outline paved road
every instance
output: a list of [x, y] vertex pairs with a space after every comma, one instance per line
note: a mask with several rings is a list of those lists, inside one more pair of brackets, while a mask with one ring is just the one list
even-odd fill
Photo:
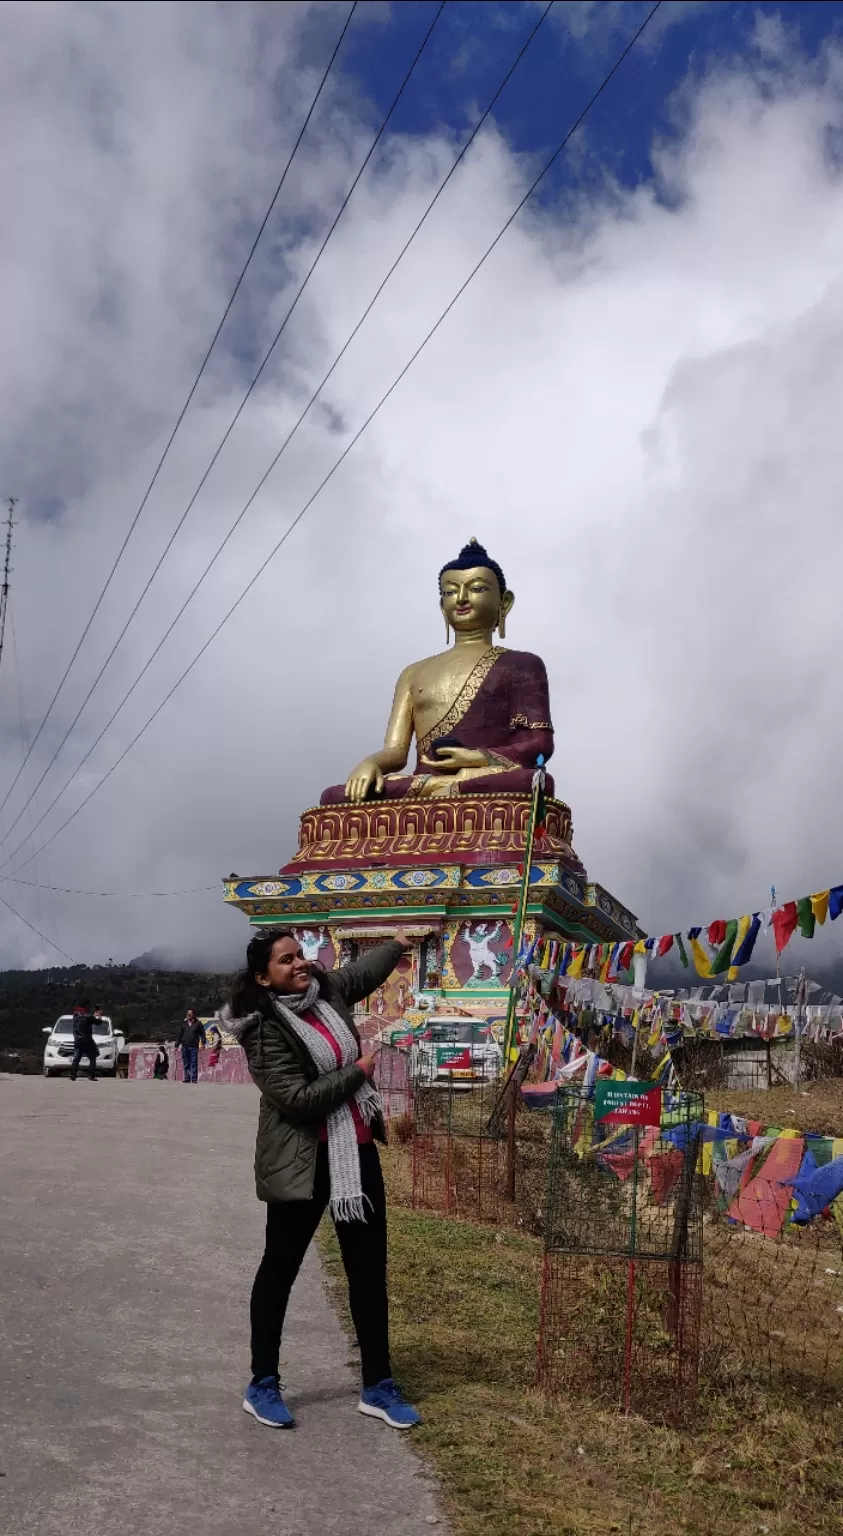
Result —
[[443, 1528], [432, 1488], [406, 1442], [387, 1427], [358, 1415], [352, 1351], [326, 1299], [317, 1259], [312, 1251], [294, 1292], [281, 1371], [301, 1427], [288, 1433], [262, 1429], [240, 1409], [248, 1370], [247, 1300], [262, 1244], [262, 1208], [255, 1199], [251, 1167], [258, 1098], [252, 1087], [23, 1078], [0, 1080], [0, 1536], [331, 1536], [416, 1536]]

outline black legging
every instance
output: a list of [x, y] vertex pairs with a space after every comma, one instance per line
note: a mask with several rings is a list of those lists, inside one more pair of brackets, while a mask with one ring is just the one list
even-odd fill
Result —
[[[265, 1252], [253, 1285], [250, 1313], [253, 1380], [278, 1375], [281, 1338], [289, 1295], [309, 1245], [328, 1204], [330, 1193], [327, 1143], [318, 1144], [314, 1193], [311, 1200], [268, 1203]], [[361, 1353], [363, 1386], [371, 1387], [390, 1376], [388, 1328], [386, 1203], [383, 1179], [376, 1144], [367, 1142], [359, 1147], [363, 1193], [372, 1204], [366, 1206], [366, 1221], [339, 1221], [335, 1227], [347, 1276], [350, 1308]]]

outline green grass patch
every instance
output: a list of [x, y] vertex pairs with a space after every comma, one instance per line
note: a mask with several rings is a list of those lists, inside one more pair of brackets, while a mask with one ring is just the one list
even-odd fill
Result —
[[[596, 1407], [585, 1399], [548, 1403], [534, 1389], [541, 1247], [536, 1239], [391, 1207], [390, 1216], [390, 1284], [393, 1361], [396, 1377], [425, 1417], [412, 1442], [439, 1475], [454, 1536], [768, 1536], [838, 1536], [843, 1526], [843, 1460], [840, 1427], [842, 1410], [825, 1417], [798, 1400], [748, 1387], [705, 1395], [693, 1430], [675, 1431]], [[343, 1273], [332, 1227], [324, 1225], [318, 1241], [344, 1310]]]

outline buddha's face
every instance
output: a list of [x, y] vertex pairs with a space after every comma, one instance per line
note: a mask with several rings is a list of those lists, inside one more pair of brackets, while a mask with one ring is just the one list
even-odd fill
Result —
[[491, 632], [497, 627], [502, 613], [507, 614], [513, 602], [512, 593], [501, 594], [497, 578], [491, 570], [483, 567], [443, 572], [440, 583], [441, 608], [454, 632], [479, 630]]

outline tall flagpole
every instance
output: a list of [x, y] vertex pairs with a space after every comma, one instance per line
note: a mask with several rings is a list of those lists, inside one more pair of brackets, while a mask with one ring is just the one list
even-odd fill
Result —
[[504, 1036], [504, 1070], [508, 1070], [515, 1047], [515, 1021], [517, 970], [521, 947], [522, 935], [528, 907], [530, 878], [537, 825], [538, 808], [544, 797], [545, 777], [545, 758], [539, 755], [532, 783], [532, 800], [525, 847], [523, 873], [513, 934], [513, 970], [511, 975], [507, 1014]]

